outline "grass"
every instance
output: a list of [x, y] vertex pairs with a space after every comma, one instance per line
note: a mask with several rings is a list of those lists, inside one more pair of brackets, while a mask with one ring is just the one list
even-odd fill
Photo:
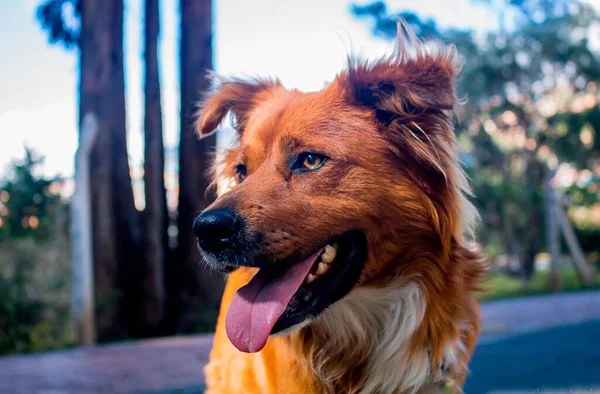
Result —
[[[493, 272], [488, 277], [483, 286], [484, 291], [478, 294], [479, 300], [490, 300], [510, 298], [545, 294], [553, 292], [550, 286], [550, 272], [536, 272], [530, 282], [528, 286], [524, 286], [522, 280], [508, 275], [504, 273]], [[565, 292], [585, 290], [581, 283], [574, 269], [570, 267], [561, 270], [562, 287], [561, 291]], [[600, 289], [600, 271], [595, 271], [594, 282], [590, 288]]]

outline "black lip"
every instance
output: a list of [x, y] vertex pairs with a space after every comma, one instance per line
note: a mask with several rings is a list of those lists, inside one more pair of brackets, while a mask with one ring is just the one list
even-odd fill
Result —
[[339, 246], [337, 255], [329, 270], [325, 275], [309, 285], [301, 286], [288, 305], [286, 309], [273, 328], [270, 334], [275, 334], [295, 325], [303, 322], [307, 319], [317, 316], [332, 304], [344, 297], [354, 286], [358, 280], [366, 261], [367, 253], [367, 243], [365, 234], [360, 231], [349, 231], [326, 243], [337, 242]]

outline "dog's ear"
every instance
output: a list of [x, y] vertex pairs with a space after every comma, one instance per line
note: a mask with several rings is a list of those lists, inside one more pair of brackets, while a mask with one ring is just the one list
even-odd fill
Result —
[[449, 181], [454, 181], [458, 170], [454, 171], [454, 147], [455, 141], [450, 114], [457, 100], [454, 89], [454, 82], [459, 70], [455, 48], [436, 44], [423, 44], [414, 35], [407, 26], [399, 22], [396, 49], [393, 55], [374, 62], [363, 62], [351, 60], [348, 69], [338, 76], [332, 85], [339, 90], [342, 96], [349, 104], [371, 110], [376, 121], [386, 132], [390, 148], [402, 163], [403, 167], [410, 168], [409, 175], [427, 191], [437, 190]]
[[196, 125], [200, 137], [205, 137], [214, 133], [217, 128], [227, 114], [231, 112], [234, 116], [234, 126], [237, 131], [241, 133], [246, 125], [249, 113], [257, 104], [260, 100], [261, 94], [279, 85], [279, 81], [263, 80], [257, 80], [227, 79], [213, 76], [213, 88], [206, 98], [200, 105]]
[[416, 117], [430, 110], [452, 110], [456, 101], [454, 86], [454, 80], [459, 71], [455, 48], [432, 44], [422, 44], [404, 23], [399, 23], [396, 47], [393, 55], [374, 62], [362, 62], [355, 59], [350, 59], [348, 70], [338, 76], [337, 82], [351, 101], [357, 104], [373, 108], [377, 119], [386, 126], [396, 120], [411, 122]]

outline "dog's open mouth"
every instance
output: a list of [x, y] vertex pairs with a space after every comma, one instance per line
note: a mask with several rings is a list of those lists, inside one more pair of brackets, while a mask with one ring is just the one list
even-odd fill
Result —
[[334, 238], [307, 258], [288, 264], [279, 264], [285, 269], [260, 269], [248, 284], [237, 291], [233, 298], [226, 316], [226, 330], [229, 338], [235, 347], [244, 352], [256, 352], [261, 350], [265, 345], [269, 335], [280, 332], [316, 316], [330, 305], [346, 295], [357, 282], [366, 258], [366, 238], [362, 232], [353, 231]]

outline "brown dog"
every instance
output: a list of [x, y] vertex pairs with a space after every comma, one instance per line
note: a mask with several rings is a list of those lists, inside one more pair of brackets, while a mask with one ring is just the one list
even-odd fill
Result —
[[202, 136], [213, 133], [226, 114], [233, 113], [240, 142], [215, 165], [217, 179], [228, 182], [215, 202], [197, 218], [194, 227], [205, 260], [211, 267], [229, 274], [209, 364], [206, 368], [208, 393], [399, 393], [433, 392], [446, 383], [462, 388], [481, 322], [473, 294], [484, 271], [481, 255], [468, 246], [463, 234], [472, 230], [476, 213], [466, 198], [470, 188], [458, 163], [450, 112], [456, 101], [454, 87], [457, 65], [453, 50], [420, 44], [409, 32], [408, 37], [400, 33], [394, 55], [372, 63], [353, 61], [325, 90], [308, 93], [286, 90], [278, 81], [225, 79], [204, 104], [197, 125]]

